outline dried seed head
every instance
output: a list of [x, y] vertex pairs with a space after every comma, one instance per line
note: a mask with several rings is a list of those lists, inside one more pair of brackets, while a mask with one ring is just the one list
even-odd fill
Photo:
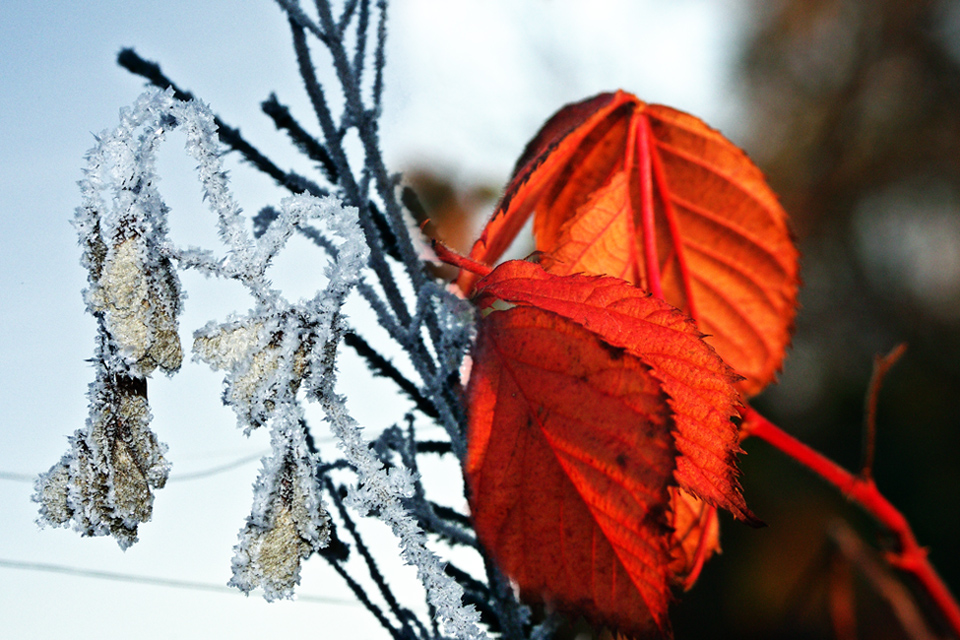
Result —
[[170, 265], [164, 261], [149, 261], [154, 270], [148, 268], [145, 243], [141, 237], [133, 235], [119, 240], [104, 258], [98, 281], [88, 294], [88, 299], [95, 313], [102, 314], [108, 331], [131, 366], [131, 370], [145, 376], [158, 367], [167, 372], [178, 371], [182, 360], [182, 351], [178, 334], [176, 316], [179, 310], [179, 290], [175, 276], [169, 271]]
[[283, 448], [264, 461], [264, 467], [255, 487], [254, 507], [245, 527], [240, 532], [233, 562], [233, 577], [230, 583], [245, 592], [261, 587], [267, 600], [292, 597], [295, 586], [299, 584], [301, 561], [328, 544], [330, 537], [330, 519], [321, 499], [314, 472], [316, 460], [305, 448], [299, 424], [289, 421], [274, 429], [274, 444]]
[[73, 514], [68, 497], [70, 477], [69, 469], [62, 459], [52, 467], [46, 474], [42, 474], [35, 483], [35, 500], [41, 504], [40, 511], [40, 521], [56, 526], [66, 526]]
[[195, 332], [194, 353], [197, 358], [209, 364], [212, 368], [226, 371], [224, 401], [236, 411], [240, 425], [247, 430], [261, 426], [272, 416], [278, 404], [295, 395], [308, 369], [308, 357], [311, 341], [310, 333], [299, 330], [294, 317], [283, 316], [266, 319], [250, 319], [218, 324], [213, 323]]
[[71, 438], [71, 447], [61, 460], [37, 480], [34, 500], [40, 504], [40, 525], [71, 526], [82, 534], [92, 536], [113, 535], [123, 549], [136, 541], [138, 525], [151, 519], [154, 490], [165, 485], [170, 467], [164, 457], [166, 449], [149, 428], [150, 414], [145, 397], [145, 381], [120, 374], [102, 373], [91, 388], [91, 412], [86, 427]]

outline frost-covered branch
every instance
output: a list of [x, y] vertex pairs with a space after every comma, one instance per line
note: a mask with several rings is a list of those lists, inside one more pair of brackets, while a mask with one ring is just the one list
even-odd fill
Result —
[[474, 608], [462, 606], [463, 588], [444, 572], [442, 563], [426, 544], [426, 536], [413, 517], [403, 508], [401, 498], [413, 497], [413, 479], [405, 469], [396, 467], [388, 471], [374, 455], [360, 434], [355, 422], [346, 412], [341, 398], [321, 387], [317, 391], [322, 405], [345, 456], [357, 469], [361, 482], [350, 496], [351, 506], [363, 512], [377, 511], [379, 518], [389, 525], [399, 540], [403, 559], [417, 568], [418, 577], [426, 588], [429, 600], [445, 632], [459, 638], [471, 639], [485, 637], [479, 626], [479, 614]]
[[[399, 176], [388, 172], [381, 153], [378, 126], [385, 80], [386, 1], [347, 0], [338, 7], [324, 0], [307, 10], [295, 0], [276, 0], [290, 25], [295, 59], [320, 130], [312, 131], [272, 94], [260, 107], [317, 172], [317, 181], [280, 168], [238, 132], [130, 49], [120, 53], [119, 63], [156, 85], [122, 113], [119, 126], [98, 136], [81, 185], [83, 200], [75, 219], [90, 280], [84, 301], [98, 322], [97, 377], [90, 390], [90, 415], [85, 428], [76, 432], [63, 459], [37, 481], [41, 523], [74, 527], [85, 535], [113, 535], [124, 548], [136, 540], [138, 526], [150, 519], [155, 490], [162, 487], [170, 469], [165, 447], [150, 430], [146, 378], [157, 369], [172, 375], [183, 361], [177, 319], [183, 306], [177, 269], [194, 269], [208, 276], [241, 282], [250, 296], [250, 310], [211, 321], [194, 332], [193, 356], [224, 374], [223, 397], [244, 433], [267, 428], [272, 446], [255, 483], [252, 509], [239, 533], [230, 583], [247, 593], [260, 587], [268, 600], [293, 596], [303, 561], [319, 552], [395, 640], [485, 637], [479, 618], [506, 637], [519, 638], [537, 630], [505, 581], [495, 572], [479, 578], [443, 561], [431, 547], [433, 538], [483, 556], [466, 514], [433, 501], [418, 473], [418, 456], [444, 454], [462, 462], [466, 448], [459, 368], [473, 335], [473, 310], [425, 273], [418, 231], [400, 199]], [[167, 235], [167, 207], [156, 188], [155, 151], [173, 129], [182, 132], [223, 247], [176, 246]], [[350, 415], [336, 385], [336, 361], [341, 343], [358, 354], [373, 374], [390, 380], [412, 405], [406, 431], [395, 426], [371, 443]], [[417, 568], [433, 620], [423, 621], [398, 601], [347, 509], [383, 520], [396, 535], [403, 560]], [[291, 303], [268, 279], [268, 268], [294, 232], [304, 235], [316, 246], [325, 282], [312, 298]], [[292, 193], [248, 220], [231, 192], [223, 165], [224, 145]], [[318, 401], [341, 453], [319, 451], [304, 416], [304, 401]], [[350, 295], [366, 304], [392, 345], [372, 343], [344, 312]], [[328, 88], [319, 81], [311, 50], [319, 46], [331, 56], [337, 84]], [[424, 420], [441, 426], [447, 435], [443, 442], [419, 440], [415, 426]], [[356, 552], [377, 589], [366, 592], [346, 561]], [[402, 365], [383, 355], [400, 349]], [[344, 144], [349, 133], [360, 141], [359, 147]], [[332, 91], [342, 94], [343, 101], [327, 100]]]

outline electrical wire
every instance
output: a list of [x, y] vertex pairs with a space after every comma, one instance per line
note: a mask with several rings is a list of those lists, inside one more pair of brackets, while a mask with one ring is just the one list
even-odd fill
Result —
[[[226, 586], [192, 581], [180, 580], [86, 569], [46, 563], [27, 562], [4, 559], [0, 559], [0, 567], [4, 568], [65, 574], [89, 578], [144, 584], [163, 587], [225, 593], [240, 595], [239, 591]], [[358, 602], [353, 600], [311, 595], [297, 594], [296, 601], [330, 605], [351, 606], [359, 606]]]
[[[270, 452], [265, 450], [257, 453], [248, 455], [224, 464], [206, 469], [194, 472], [180, 474], [174, 473], [169, 477], [168, 482], [189, 481], [208, 477], [220, 474], [242, 466], [261, 458]], [[18, 482], [34, 482], [39, 474], [28, 474], [4, 471], [0, 471], [0, 480], [8, 480]]]
[[188, 481], [208, 477], [234, 469], [247, 464], [252, 461], [257, 460], [269, 453], [267, 450], [246, 456], [220, 466], [194, 472], [181, 474], [171, 474], [168, 482]]

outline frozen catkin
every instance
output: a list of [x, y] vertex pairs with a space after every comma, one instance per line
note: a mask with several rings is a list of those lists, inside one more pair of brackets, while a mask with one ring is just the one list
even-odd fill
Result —
[[170, 467], [164, 456], [166, 448], [149, 428], [150, 412], [147, 404], [145, 379], [109, 370], [103, 352], [110, 349], [110, 345], [102, 345], [98, 356], [99, 374], [90, 389], [90, 415], [84, 429], [77, 430], [70, 440], [70, 448], [60, 461], [38, 479], [36, 499], [40, 504], [40, 522], [56, 526], [71, 526], [82, 534], [91, 536], [112, 535], [123, 549], [137, 541], [138, 524], [150, 519], [153, 503], [153, 490], [165, 486]]
[[263, 316], [256, 316], [220, 324], [211, 323], [194, 334], [194, 356], [226, 374], [223, 399], [237, 414], [239, 426], [248, 431], [264, 424], [274, 412], [281, 397], [287, 394], [296, 394], [307, 368], [307, 354], [312, 345], [313, 337], [295, 312]]
[[167, 209], [157, 189], [158, 178], [154, 172], [156, 148], [169, 130], [180, 123], [172, 112], [176, 103], [168, 93], [153, 92], [140, 98], [133, 108], [121, 111], [121, 124], [112, 131], [101, 133], [96, 146], [87, 155], [88, 165], [80, 184], [84, 204], [76, 210], [74, 222], [83, 249], [82, 264], [88, 271], [88, 288], [83, 292], [88, 311], [98, 319], [121, 361], [115, 364], [136, 377], [145, 377], [158, 368], [167, 373], [179, 370], [182, 359], [177, 320], [182, 307], [180, 283], [167, 252]]
[[40, 523], [73, 527], [85, 535], [112, 535], [123, 549], [136, 541], [138, 525], [151, 518], [154, 490], [165, 486], [170, 467], [164, 456], [166, 448], [149, 428], [151, 416], [147, 400], [147, 376], [157, 369], [172, 375], [183, 361], [177, 319], [182, 307], [182, 294], [173, 264], [165, 252], [167, 241], [166, 207], [157, 191], [154, 164], [155, 147], [178, 121], [171, 108], [176, 104], [168, 93], [149, 92], [130, 109], [122, 111], [120, 126], [99, 136], [97, 145], [88, 154], [84, 178], [80, 184], [84, 204], [77, 209], [74, 221], [83, 251], [81, 262], [88, 272], [88, 288], [83, 292], [88, 311], [98, 320], [98, 346], [93, 361], [97, 372], [89, 391], [90, 413], [85, 426], [70, 437], [70, 448], [60, 461], [38, 479], [35, 500], [40, 503]]

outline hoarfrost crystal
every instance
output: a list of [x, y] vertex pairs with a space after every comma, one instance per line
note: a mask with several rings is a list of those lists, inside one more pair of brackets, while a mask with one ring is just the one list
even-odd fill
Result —
[[146, 376], [157, 368], [171, 374], [180, 367], [182, 356], [176, 319], [182, 307], [179, 282], [166, 251], [166, 208], [155, 187], [154, 158], [156, 146], [178, 121], [172, 113], [185, 108], [168, 93], [152, 91], [141, 96], [132, 110], [122, 110], [120, 126], [99, 136], [98, 143], [87, 155], [88, 165], [80, 185], [84, 203], [77, 210], [74, 222], [84, 250], [81, 262], [88, 270], [89, 287], [84, 294], [88, 309], [98, 321], [98, 342], [94, 362], [98, 372], [89, 392], [90, 412], [85, 428], [76, 432], [63, 459], [38, 479], [34, 500], [40, 503], [40, 523], [73, 527], [85, 535], [112, 535], [124, 549], [137, 540], [138, 525], [151, 518], [154, 490], [164, 486], [170, 467], [164, 457], [166, 448], [150, 429]]
[[162, 488], [166, 482], [170, 467], [164, 456], [166, 449], [149, 428], [150, 415], [145, 396], [145, 380], [107, 370], [109, 359], [101, 358], [102, 372], [90, 389], [91, 413], [85, 429], [78, 430], [70, 440], [71, 447], [60, 461], [38, 479], [34, 499], [41, 504], [40, 523], [56, 526], [71, 526], [84, 535], [112, 535], [124, 549], [137, 540], [138, 525], [150, 519], [153, 502], [153, 489]]
[[[265, 317], [261, 316], [219, 324], [211, 323], [196, 332], [194, 338], [194, 353], [197, 358], [206, 362], [214, 368], [226, 371], [224, 401], [237, 413], [239, 424], [247, 430], [261, 426], [267, 421], [277, 405], [278, 397], [289, 393], [296, 394], [307, 367], [306, 355], [311, 345], [309, 331], [301, 325], [296, 315], [288, 313], [280, 316]], [[284, 350], [284, 344], [289, 344], [290, 350]]]

